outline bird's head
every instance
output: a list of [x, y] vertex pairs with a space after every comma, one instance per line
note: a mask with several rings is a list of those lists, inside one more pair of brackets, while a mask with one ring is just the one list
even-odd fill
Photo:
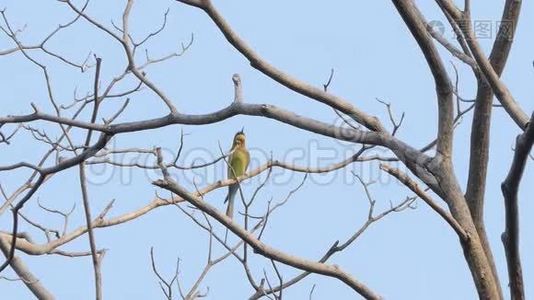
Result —
[[234, 137], [233, 146], [244, 146], [245, 144], [246, 137], [244, 131], [244, 127], [242, 130], [236, 133]]

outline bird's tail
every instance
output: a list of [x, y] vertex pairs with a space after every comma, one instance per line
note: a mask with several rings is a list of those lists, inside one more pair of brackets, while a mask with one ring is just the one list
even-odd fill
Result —
[[226, 209], [226, 214], [229, 218], [233, 218], [234, 202], [235, 196], [238, 190], [238, 186], [237, 184], [233, 184], [229, 186], [229, 187], [227, 196], [224, 202], [224, 203], [228, 202], [227, 211]]

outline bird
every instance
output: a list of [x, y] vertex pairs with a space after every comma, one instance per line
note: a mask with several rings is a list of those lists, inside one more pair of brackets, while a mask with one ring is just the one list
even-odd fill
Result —
[[[242, 128], [241, 131], [237, 132], [233, 138], [233, 142], [228, 161], [228, 166], [227, 175], [228, 179], [234, 179], [240, 176], [244, 175], [248, 167], [250, 160], [250, 155], [246, 147], [246, 137], [244, 132], [244, 128]], [[230, 185], [228, 189], [228, 193], [224, 203], [228, 202], [226, 214], [229, 218], [233, 218], [234, 203], [235, 197], [238, 191], [239, 187], [237, 183], [235, 183]]]

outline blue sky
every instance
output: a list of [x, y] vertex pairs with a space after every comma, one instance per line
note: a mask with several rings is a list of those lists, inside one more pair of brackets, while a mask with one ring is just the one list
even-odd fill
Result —
[[[347, 99], [363, 110], [387, 120], [387, 113], [375, 97], [391, 102], [396, 114], [407, 113], [399, 137], [418, 148], [435, 138], [437, 116], [433, 80], [422, 55], [391, 2], [313, 1], [265, 1], [213, 1], [234, 28], [259, 54], [278, 67], [318, 87], [327, 79], [331, 68], [336, 69], [330, 91]], [[131, 17], [131, 32], [137, 40], [160, 26], [165, 9], [170, 8], [167, 29], [148, 44], [152, 58], [174, 52], [194, 34], [194, 43], [184, 55], [147, 69], [147, 76], [171, 98], [179, 110], [188, 113], [212, 112], [229, 104], [233, 98], [232, 73], [240, 73], [246, 101], [252, 103], [269, 103], [328, 122], [340, 124], [337, 115], [331, 109], [291, 92], [250, 67], [244, 58], [228, 44], [209, 18], [199, 10], [171, 1], [136, 1]], [[477, 295], [455, 234], [420, 200], [416, 209], [392, 215], [372, 226], [355, 244], [331, 260], [388, 299], [473, 299]], [[377, 162], [354, 165], [333, 174], [313, 176], [271, 220], [262, 240], [284, 251], [311, 259], [319, 259], [334, 241], [346, 239], [365, 221], [368, 203], [361, 186], [355, 183], [351, 170], [376, 183], [370, 187], [379, 210], [412, 194], [379, 171]], [[189, 287], [201, 271], [207, 255], [208, 236], [174, 206], [155, 210], [133, 222], [96, 231], [98, 247], [110, 249], [103, 260], [104, 292], [107, 299], [156, 299], [162, 296], [156, 279], [150, 269], [149, 249], [153, 245], [161, 272], [171, 277], [177, 256], [181, 259], [181, 280], [184, 287]], [[355, 146], [312, 134], [268, 119], [238, 116], [217, 124], [195, 127], [174, 126], [115, 137], [112, 143], [116, 148], [160, 146], [170, 152], [176, 152], [181, 128], [187, 133], [182, 164], [209, 159], [219, 156], [219, 144], [228, 147], [235, 132], [245, 126], [254, 168], [272, 157], [301, 165], [321, 166], [341, 160], [358, 150]], [[494, 113], [486, 207], [487, 229], [505, 290], [507, 282], [505, 260], [500, 240], [504, 216], [500, 185], [509, 167], [514, 139], [519, 130], [504, 112], [497, 108]], [[90, 167], [91, 201], [95, 214], [112, 199], [117, 199], [110, 217], [142, 207], [152, 199], [155, 189], [150, 183], [160, 174], [143, 170]], [[3, 92], [1, 115], [30, 113], [32, 101], [44, 111], [53, 112], [47, 98], [42, 73], [19, 54], [0, 57], [0, 87]], [[119, 44], [82, 20], [50, 41], [49, 48], [77, 61], [82, 61], [90, 51], [103, 58], [101, 83], [106, 83], [125, 68], [125, 59]], [[90, 258], [67, 259], [53, 256], [30, 257], [21, 255], [31, 269], [59, 299], [90, 299], [94, 296]], [[533, 111], [532, 92], [534, 48], [528, 28], [534, 27], [534, 4], [525, 1], [515, 41], [503, 79], [526, 112]], [[73, 14], [57, 1], [1, 1], [0, 7], [5, 7], [14, 27], [28, 26], [19, 38], [28, 44], [36, 42], [61, 23], [71, 19]], [[77, 208], [71, 219], [70, 230], [84, 224], [76, 168], [55, 176], [35, 195], [47, 206], [67, 210], [76, 202]], [[211, 288], [207, 299], [244, 299], [252, 293], [237, 260], [229, 259], [213, 269], [202, 286]], [[55, 95], [60, 103], [70, 103], [75, 87], [81, 95], [92, 90], [93, 70], [83, 73], [38, 53], [32, 54], [49, 67]], [[523, 255], [525, 282], [533, 282], [534, 257], [527, 255], [534, 251], [534, 221], [529, 215], [534, 205], [528, 198], [534, 191], [532, 185], [533, 171], [531, 165], [526, 171], [520, 195], [521, 219], [521, 251]], [[315, 283], [314, 299], [353, 299], [354, 292], [333, 279], [311, 276], [284, 293], [287, 299], [305, 299]], [[146, 90], [131, 97], [131, 104], [117, 122], [146, 119], [164, 115], [167, 109], [154, 94]], [[302, 180], [302, 175], [277, 171], [257, 201], [256, 212], [261, 212], [270, 200], [279, 201]], [[0, 165], [22, 160], [34, 161], [47, 149], [22, 134], [8, 147], [1, 145]], [[456, 130], [454, 154], [455, 170], [462, 187], [467, 180], [470, 113]], [[125, 2], [92, 1], [87, 13], [111, 28], [110, 19], [119, 24]], [[203, 171], [175, 174], [178, 181], [193, 189], [192, 178], [201, 186], [225, 177], [224, 162]], [[443, 51], [443, 58], [452, 76], [452, 60], [460, 69], [460, 93], [466, 98], [475, 98], [475, 81], [468, 68]], [[495, 23], [500, 19], [502, 4], [474, 2], [472, 19]], [[35, 198], [24, 209], [25, 213], [50, 226], [61, 226], [61, 218], [41, 212]], [[20, 283], [0, 281], [0, 288], [9, 299], [30, 299], [30, 295]], [[10, 192], [23, 182], [28, 171], [0, 173], [0, 181]], [[432, 1], [417, 1], [428, 20], [443, 20]], [[265, 269], [273, 282], [276, 278], [269, 261], [254, 258], [254, 272], [259, 278]], [[207, 195], [206, 200], [222, 209], [225, 189]], [[102, 106], [102, 115], [110, 116], [123, 103], [113, 99]], [[74, 241], [66, 250], [86, 250], [88, 243], [85, 236]], [[262, 177], [245, 184], [245, 193], [251, 194]], [[10, 224], [9, 213], [0, 217], [0, 226], [4, 231]], [[52, 136], [60, 135], [56, 127], [39, 123]], [[282, 267], [285, 280], [298, 273], [293, 269]], [[12, 42], [2, 35], [0, 49], [13, 47]], [[487, 52], [493, 41], [483, 38], [480, 42]], [[526, 295], [534, 293], [534, 287], [527, 285]], [[119, 86], [119, 90], [134, 83], [130, 80]], [[35, 232], [36, 241], [46, 242]], [[142, 52], [137, 58], [140, 63], [145, 58]], [[80, 142], [83, 136], [79, 130], [76, 136]], [[23, 230], [33, 230], [24, 223]], [[448, 27], [445, 34], [453, 37]]]

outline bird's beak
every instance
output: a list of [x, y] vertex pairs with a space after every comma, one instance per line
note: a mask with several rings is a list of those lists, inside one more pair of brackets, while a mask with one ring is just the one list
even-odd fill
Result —
[[245, 134], [244, 133], [244, 125], [241, 130], [241, 133]]

